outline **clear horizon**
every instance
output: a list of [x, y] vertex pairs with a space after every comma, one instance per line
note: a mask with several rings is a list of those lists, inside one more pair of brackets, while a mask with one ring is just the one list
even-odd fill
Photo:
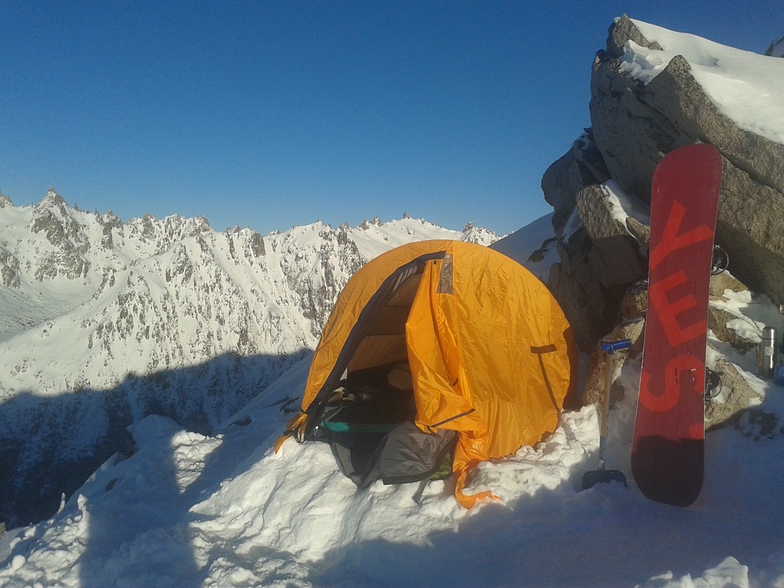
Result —
[[237, 225], [265, 233], [321, 220], [335, 227], [345, 221], [354, 226], [374, 217], [387, 221], [408, 214], [450, 229], [461, 229], [468, 222], [505, 235], [550, 212], [539, 185], [543, 173], [589, 125], [590, 69], [595, 52], [604, 47], [608, 26], [620, 14], [673, 30], [694, 34], [729, 46], [760, 53], [784, 34], [784, 7], [776, 2], [607, 2], [514, 3], [510, 2], [238, 2], [191, 5], [151, 2], [93, 4], [12, 2], [1, 11], [4, 101], [0, 114], [4, 134], [0, 156], [0, 190], [19, 206], [40, 201], [51, 184], [71, 204], [85, 210], [112, 211], [125, 221], [143, 214], [205, 216], [217, 231]]

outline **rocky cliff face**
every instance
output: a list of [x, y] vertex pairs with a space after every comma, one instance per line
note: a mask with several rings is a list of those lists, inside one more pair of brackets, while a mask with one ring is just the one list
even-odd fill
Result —
[[[582, 400], [595, 403], [603, 397], [608, 356], [596, 349], [599, 338], [630, 339], [635, 343], [613, 366], [614, 382], [624, 361], [638, 362], [643, 349], [647, 288], [650, 195], [653, 172], [664, 155], [680, 146], [701, 142], [714, 144], [723, 156], [723, 172], [715, 240], [729, 253], [731, 272], [712, 277], [708, 325], [710, 331], [707, 367], [720, 375], [719, 397], [706, 404], [705, 425], [709, 429], [733, 424], [755, 440], [784, 434], [784, 428], [775, 415], [765, 412], [762, 392], [766, 384], [757, 378], [756, 353], [763, 325], [784, 329], [784, 318], [776, 307], [784, 302], [784, 112], [780, 98], [784, 93], [784, 62], [773, 57], [782, 55], [782, 40], [773, 43], [765, 56], [752, 55], [633, 21], [624, 16], [611, 25], [605, 48], [597, 52], [592, 71], [590, 112], [591, 126], [545, 173], [541, 182], [545, 197], [552, 206], [559, 262], [549, 269], [549, 284], [569, 318], [581, 348], [591, 354]], [[611, 399], [639, 392], [613, 383]], [[742, 366], [727, 360], [727, 349], [741, 358]]]
[[[643, 217], [631, 215], [621, 224], [613, 214], [606, 183], [610, 179], [620, 192], [649, 204], [653, 171], [666, 153], [682, 145], [703, 142], [714, 144], [722, 153], [724, 166], [716, 240], [730, 255], [732, 272], [755, 292], [767, 294], [776, 304], [784, 303], [784, 144], [731, 119], [715, 93], [709, 95], [692, 70], [717, 66], [706, 53], [695, 56], [670, 55], [657, 41], [647, 39], [635, 22], [624, 16], [611, 25], [606, 48], [597, 52], [592, 71], [590, 112], [591, 126], [569, 151], [546, 171], [542, 183], [546, 200], [555, 208], [554, 227], [559, 238], [560, 267], [551, 273], [551, 286], [573, 322], [580, 344], [586, 349], [611, 329], [618, 319], [618, 308], [627, 289], [647, 274], [647, 228]], [[649, 64], [657, 59], [666, 64], [651, 77], [640, 76], [638, 62]], [[766, 57], [754, 56], [774, 75], [784, 76], [783, 63]]]
[[263, 236], [246, 228], [215, 232], [204, 218], [154, 217], [149, 215], [124, 223], [111, 213], [89, 213], [72, 208], [53, 190], [36, 206], [15, 207], [7, 196], [0, 197], [0, 355], [4, 371], [0, 378], [0, 519], [16, 524], [52, 514], [62, 494], [77, 486], [113, 452], [127, 450], [127, 427], [150, 413], [168, 415], [189, 429], [206, 433], [236, 411], [315, 346], [337, 296], [349, 278], [370, 258], [401, 243], [429, 238], [462, 239], [489, 244], [496, 239], [493, 233], [467, 226], [464, 232], [443, 229], [410, 217], [382, 224], [377, 218], [355, 228], [317, 223]]

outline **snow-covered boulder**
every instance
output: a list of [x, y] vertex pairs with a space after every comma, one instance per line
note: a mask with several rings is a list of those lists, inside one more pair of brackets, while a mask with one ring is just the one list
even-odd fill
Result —
[[[550, 283], [573, 325], [584, 350], [613, 328], [622, 294], [617, 291], [620, 285], [630, 286], [647, 262], [627, 246], [631, 239], [606, 236], [611, 224], [601, 224], [601, 235], [594, 228], [597, 220], [606, 217], [601, 187], [613, 182], [619, 192], [649, 204], [653, 172], [664, 154], [680, 146], [703, 141], [717, 146], [723, 157], [723, 177], [717, 225], [717, 241], [729, 253], [732, 271], [753, 291], [766, 294], [776, 304], [784, 303], [784, 108], [779, 97], [784, 94], [784, 61], [723, 46], [692, 35], [677, 33], [622, 16], [610, 27], [606, 49], [598, 51], [592, 70], [590, 113], [592, 126], [545, 172], [542, 182], [545, 198], [554, 208], [553, 225], [560, 240], [561, 267], [549, 274], [558, 280]], [[643, 257], [647, 246], [647, 228], [637, 215], [632, 217], [620, 231], [629, 233], [641, 244]]]

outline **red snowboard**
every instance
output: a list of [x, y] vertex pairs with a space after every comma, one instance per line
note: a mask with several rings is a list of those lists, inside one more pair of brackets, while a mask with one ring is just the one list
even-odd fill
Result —
[[698, 144], [677, 149], [664, 157], [653, 175], [651, 202], [651, 225], [649, 267], [649, 295], [641, 379], [631, 461], [634, 479], [643, 493], [653, 500], [679, 506], [688, 506], [696, 500], [703, 483], [705, 366], [708, 294], [713, 251], [713, 241], [722, 168], [721, 156], [712, 145]]

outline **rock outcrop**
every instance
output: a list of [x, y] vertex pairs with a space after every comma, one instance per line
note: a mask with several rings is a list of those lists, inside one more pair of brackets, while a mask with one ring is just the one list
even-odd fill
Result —
[[553, 224], [559, 239], [560, 267], [551, 273], [551, 286], [573, 324], [580, 344], [585, 350], [611, 329], [619, 317], [617, 310], [626, 288], [646, 275], [647, 226], [633, 218], [624, 227], [608, 216], [600, 185], [610, 179], [625, 193], [649, 204], [653, 172], [664, 155], [678, 147], [703, 141], [717, 146], [723, 157], [723, 173], [716, 239], [729, 254], [734, 274], [753, 291], [768, 295], [776, 304], [784, 303], [784, 145], [739, 127], [719, 110], [692, 74], [688, 60], [677, 55], [647, 84], [631, 76], [622, 66], [630, 42], [655, 51], [662, 47], [646, 38], [629, 18], [623, 16], [610, 27], [606, 48], [597, 52], [592, 71], [590, 113], [592, 126], [570, 149], [545, 172], [542, 183], [545, 198], [554, 208]]
[[[784, 304], [784, 145], [740, 127], [717, 107], [693, 74], [691, 63], [682, 55], [674, 55], [653, 78], [637, 79], [628, 65], [638, 59], [636, 51], [655, 56], [666, 48], [646, 38], [634, 22], [624, 16], [611, 25], [605, 48], [597, 52], [592, 69], [590, 110], [591, 124], [564, 155], [550, 166], [542, 178], [542, 191], [554, 210], [552, 219], [560, 262], [549, 269], [549, 285], [573, 325], [579, 347], [590, 354], [582, 402], [599, 402], [604, 392], [608, 356], [597, 347], [599, 339], [632, 339], [632, 347], [617, 354], [612, 367], [611, 403], [636, 390], [625, 390], [618, 380], [624, 361], [639, 361], [644, 339], [649, 239], [649, 211], [652, 177], [658, 163], [669, 152], [681, 146], [702, 142], [715, 145], [723, 157], [723, 170], [716, 240], [729, 254], [731, 272], [712, 276], [708, 326], [711, 337], [706, 367], [719, 374], [721, 383], [706, 406], [706, 429], [732, 425], [754, 438], [764, 438], [780, 425], [760, 407], [761, 397], [749, 381], [750, 374], [728, 360], [724, 353], [731, 349], [752, 371], [762, 325], [737, 312], [737, 300], [752, 301], [752, 292], [765, 295], [776, 304]], [[783, 41], [772, 44], [767, 54], [778, 55]]]

